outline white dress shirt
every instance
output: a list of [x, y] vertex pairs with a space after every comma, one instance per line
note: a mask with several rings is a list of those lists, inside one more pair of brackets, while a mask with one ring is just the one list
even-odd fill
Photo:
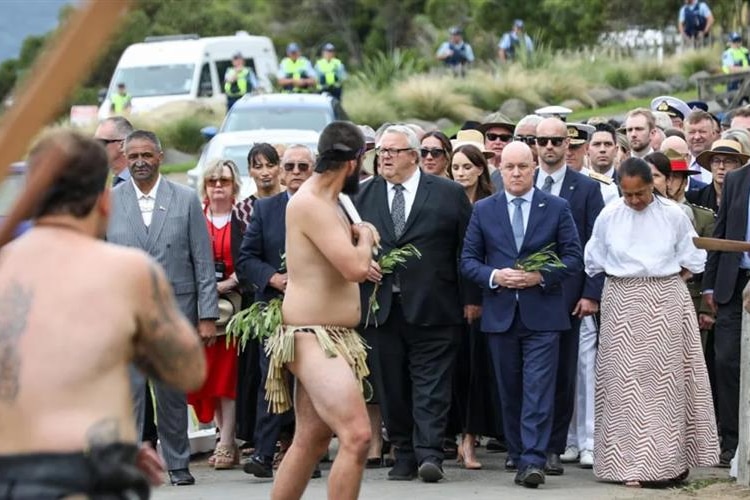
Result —
[[156, 196], [161, 179], [161, 175], [159, 175], [156, 182], [148, 194], [143, 193], [138, 187], [133, 179], [131, 178], [135, 190], [138, 203], [142, 216], [144, 224], [149, 227], [151, 223], [153, 212], [155, 209]]
[[[402, 183], [405, 208], [404, 221], [408, 220], [415, 198], [417, 189], [418, 187], [421, 173], [419, 168], [417, 168], [412, 176], [407, 179]], [[389, 211], [391, 209], [395, 193], [394, 184], [386, 180], [387, 184], [387, 196]]]
[[706, 251], [695, 247], [692, 240], [697, 235], [689, 219], [681, 207], [673, 201], [657, 196], [654, 201], [641, 211], [633, 210], [621, 199], [605, 207], [596, 220], [591, 237], [585, 248], [584, 259], [586, 272], [590, 276], [603, 272], [609, 275], [620, 277], [663, 277], [678, 274], [683, 267], [695, 274], [703, 272], [707, 256]]
[[[522, 211], [524, 230], [524, 236], [527, 228], [530, 215], [530, 211], [534, 193], [534, 189], [533, 188], [521, 196], [515, 196], [505, 191], [507, 203], [507, 208], [509, 216], [509, 221], [512, 227], [512, 222], [514, 214], [517, 209], [513, 203], [516, 198], [521, 198], [525, 200], [525, 202], [521, 204], [520, 208]], [[489, 285], [490, 289], [495, 289], [499, 287], [494, 281], [494, 274], [500, 270], [496, 269], [490, 274]]]
[[[564, 165], [563, 167], [550, 174], [546, 173], [543, 169], [539, 168], [537, 177], [536, 186], [537, 189], [542, 190], [545, 181], [547, 177], [552, 177], [553, 181], [551, 188], [551, 195], [560, 196], [563, 181], [568, 167]], [[522, 205], [525, 206], [526, 202]]]
[[[706, 184], [711, 184], [713, 180], [712, 172], [699, 165], [696, 160], [696, 158], [691, 155], [689, 159], [690, 160], [689, 164], [691, 170], [695, 170], [699, 169], [701, 171], [699, 180]], [[686, 188], [687, 191], [687, 185]]]
[[[611, 184], [605, 184], [607, 183], [596, 181], [599, 183], [600, 189], [605, 205], [607, 205], [619, 199], [620, 198], [620, 194], [616, 184], [615, 185], [613, 181]], [[590, 170], [585, 167], [579, 172], [584, 175], [589, 176]]]

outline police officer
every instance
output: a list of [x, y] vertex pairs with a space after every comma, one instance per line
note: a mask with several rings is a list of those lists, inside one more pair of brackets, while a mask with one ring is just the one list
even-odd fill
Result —
[[438, 49], [436, 55], [437, 59], [443, 61], [453, 72], [455, 76], [465, 76], [466, 68], [468, 64], [475, 61], [472, 46], [463, 40], [461, 28], [453, 27], [449, 29], [450, 39], [442, 43]]
[[224, 90], [227, 97], [227, 111], [229, 111], [236, 101], [249, 92], [251, 92], [257, 85], [255, 76], [251, 69], [247, 68], [243, 57], [241, 53], [236, 53], [233, 57], [231, 67], [227, 68], [224, 78]]
[[301, 55], [300, 46], [296, 43], [289, 43], [286, 49], [287, 56], [281, 61], [277, 75], [278, 81], [284, 92], [297, 93], [303, 93], [314, 92], [317, 88], [317, 80], [316, 73], [308, 59]]
[[335, 57], [335, 46], [331, 43], [327, 43], [323, 46], [322, 57], [316, 62], [315, 69], [319, 79], [318, 89], [322, 92], [327, 93], [336, 99], [341, 100], [342, 92], [342, 81], [347, 77], [345, 68], [341, 60]]
[[[727, 74], [745, 71], [749, 69], [750, 63], [748, 49], [742, 46], [742, 39], [740, 33], [734, 32], [729, 35], [729, 47], [722, 53], [722, 71]], [[732, 81], [727, 84], [727, 91], [738, 90], [741, 80]]]
[[132, 98], [127, 91], [124, 83], [118, 83], [117, 88], [117, 92], [111, 96], [111, 110], [113, 114], [120, 115], [127, 111], [130, 111]]
[[504, 34], [498, 45], [498, 54], [501, 62], [513, 61], [518, 55], [519, 49], [528, 53], [533, 52], [534, 48], [532, 39], [524, 32], [524, 22], [520, 19], [516, 19], [513, 24], [512, 30]]

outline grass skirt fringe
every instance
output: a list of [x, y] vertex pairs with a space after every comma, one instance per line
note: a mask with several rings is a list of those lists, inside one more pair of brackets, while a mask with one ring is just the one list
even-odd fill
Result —
[[280, 325], [274, 333], [266, 340], [265, 351], [269, 358], [269, 369], [265, 387], [270, 412], [280, 414], [292, 408], [292, 399], [287, 377], [284, 368], [286, 364], [294, 361], [295, 347], [295, 333], [302, 332], [315, 335], [321, 348], [328, 357], [342, 356], [351, 368], [363, 392], [367, 392], [365, 377], [370, 374], [366, 362], [366, 352], [367, 346], [356, 330], [351, 328], [332, 326], [290, 326]]

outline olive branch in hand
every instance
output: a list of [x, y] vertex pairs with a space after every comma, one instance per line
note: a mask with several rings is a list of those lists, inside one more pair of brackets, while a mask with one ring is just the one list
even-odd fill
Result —
[[[400, 248], [395, 248], [382, 255], [378, 261], [378, 263], [382, 275], [392, 274], [397, 266], [406, 267], [405, 263], [409, 257], [421, 258], [422, 254], [413, 244], [408, 244]], [[377, 293], [381, 283], [375, 283], [373, 290], [368, 300], [368, 309], [365, 323], [365, 327], [369, 326], [370, 315], [374, 316], [375, 320], [375, 325], [377, 328], [377, 312], [380, 308], [377, 299]]]
[[516, 262], [515, 269], [530, 272], [557, 269], [563, 269], [567, 267], [560, 259], [554, 251], [554, 243], [550, 243], [544, 247], [539, 251], [532, 254]]
[[282, 298], [278, 297], [266, 302], [256, 302], [247, 308], [234, 315], [227, 325], [226, 330], [226, 336], [227, 348], [233, 340], [238, 342], [238, 350], [244, 350], [247, 343], [251, 338], [261, 340], [265, 339], [275, 332], [282, 322], [282, 315], [281, 310], [282, 302]]

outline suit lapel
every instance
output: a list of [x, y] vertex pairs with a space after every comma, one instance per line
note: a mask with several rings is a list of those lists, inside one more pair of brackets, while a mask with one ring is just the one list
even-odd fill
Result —
[[534, 234], [536, 228], [543, 219], [546, 212], [547, 203], [546, 202], [547, 195], [543, 193], [539, 190], [535, 188], [530, 208], [529, 218], [524, 236], [524, 240], [521, 249], [522, 251], [529, 240], [530, 235]]
[[505, 192], [503, 191], [498, 194], [495, 197], [497, 219], [501, 227], [500, 235], [506, 240], [506, 244], [508, 248], [516, 249], [516, 245], [513, 233], [510, 216], [508, 209], [508, 201]]
[[147, 248], [151, 248], [153, 244], [157, 241], [164, 224], [167, 215], [167, 211], [169, 210], [173, 192], [172, 187], [166, 179], [162, 178], [157, 191], [155, 200], [154, 209], [150, 226], [148, 232]]
[[391, 241], [396, 241], [390, 210], [387, 193], [388, 185], [384, 178], [380, 177], [373, 178], [373, 182], [372, 188], [378, 215], [382, 221], [380, 227], [385, 229], [388, 237], [387, 239]]
[[744, 167], [748, 170], [743, 169], [740, 187], [738, 194], [740, 203], [738, 204], [742, 222], [740, 227], [746, 230], [748, 222], [748, 197], [750, 197], [750, 168]]
[[118, 189], [122, 194], [124, 212], [127, 220], [138, 240], [139, 248], [146, 248], [147, 232], [139, 206], [136, 192], [132, 182], [129, 181]]
[[420, 211], [423, 207], [428, 197], [433, 180], [430, 175], [420, 172], [420, 177], [413, 204], [405, 224], [402, 236], [406, 234], [418, 216]]
[[573, 172], [570, 168], [566, 167], [566, 171], [563, 179], [561, 187], [560, 196], [561, 197], [569, 201], [574, 194], [577, 187], [577, 181], [576, 177]]

